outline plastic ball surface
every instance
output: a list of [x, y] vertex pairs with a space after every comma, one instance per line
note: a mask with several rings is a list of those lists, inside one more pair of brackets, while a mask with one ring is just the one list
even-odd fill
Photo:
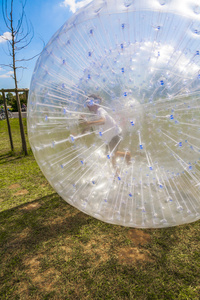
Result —
[[70, 204], [89, 215], [106, 222], [125, 226], [145, 228], [155, 228], [173, 226], [195, 221], [200, 218], [200, 8], [199, 1], [159, 0], [95, 0], [79, 11], [56, 32], [37, 61], [31, 83], [28, 107], [28, 131], [30, 143], [37, 162], [47, 179], [60, 196]]

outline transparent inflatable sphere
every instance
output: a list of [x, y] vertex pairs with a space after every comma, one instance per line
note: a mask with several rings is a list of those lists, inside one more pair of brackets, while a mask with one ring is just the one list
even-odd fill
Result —
[[197, 0], [186, 0], [180, 5], [180, 0], [95, 0], [77, 13], [54, 35], [44, 50], [37, 62], [32, 79], [28, 107], [28, 131], [30, 143], [37, 162], [49, 182], [62, 198], [80, 210], [96, 218], [109, 223], [132, 227], [151, 228], [173, 226], [198, 220], [200, 216], [200, 63], [200, 8]]

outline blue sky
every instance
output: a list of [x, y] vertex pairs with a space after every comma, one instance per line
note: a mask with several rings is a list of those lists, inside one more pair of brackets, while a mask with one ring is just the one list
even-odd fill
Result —
[[[32, 57], [40, 52], [43, 48], [43, 44], [42, 39], [46, 45], [50, 39], [55, 32], [69, 19], [71, 15], [75, 12], [81, 7], [92, 1], [90, 0], [28, 0], [25, 9], [27, 18], [31, 21], [34, 29], [34, 37], [30, 45], [26, 49], [21, 51], [18, 58], [28, 58]], [[7, 50], [7, 41], [3, 38], [5, 37], [9, 39], [9, 35], [8, 30], [5, 25], [3, 20], [1, 8], [0, 9], [0, 64], [11, 64], [11, 57], [6, 54]], [[32, 75], [37, 58], [36, 58], [28, 62], [23, 63], [23, 67], [27, 67], [23, 71], [19, 70], [18, 73], [18, 79], [19, 81], [18, 86], [21, 88], [29, 88]], [[12, 76], [12, 70], [7, 67], [0, 67], [0, 88], [14, 88], [14, 81], [11, 76]], [[19, 12], [18, 8], [21, 8], [20, 4], [20, 0], [14, 0], [15, 3], [18, 3], [16, 7], [16, 14], [20, 13]], [[3, 2], [0, 0], [0, 4]]]

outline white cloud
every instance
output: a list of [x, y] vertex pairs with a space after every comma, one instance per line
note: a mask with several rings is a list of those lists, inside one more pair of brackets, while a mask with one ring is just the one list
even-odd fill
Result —
[[0, 36], [0, 43], [2, 43], [12, 39], [11, 33], [9, 32], [4, 32], [6, 33], [2, 33], [4, 34]]
[[93, 0], [83, 0], [78, 2], [75, 0], [64, 0], [61, 5], [67, 7], [69, 6], [70, 11], [74, 13], [79, 9], [91, 2]]
[[[13, 71], [9, 71], [5, 73], [1, 75], [0, 74], [0, 78], [9, 78], [13, 75]], [[2, 68], [1, 70], [3, 70]]]

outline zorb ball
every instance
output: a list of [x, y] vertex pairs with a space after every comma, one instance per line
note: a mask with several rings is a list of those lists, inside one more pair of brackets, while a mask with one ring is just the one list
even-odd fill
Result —
[[31, 83], [28, 107], [28, 131], [30, 143], [37, 162], [50, 184], [64, 200], [81, 211], [105, 222], [133, 227], [150, 228], [174, 226], [198, 220], [200, 215], [200, 46], [200, 0], [95, 0], [79, 11], [57, 31], [43, 51], [36, 64]]

